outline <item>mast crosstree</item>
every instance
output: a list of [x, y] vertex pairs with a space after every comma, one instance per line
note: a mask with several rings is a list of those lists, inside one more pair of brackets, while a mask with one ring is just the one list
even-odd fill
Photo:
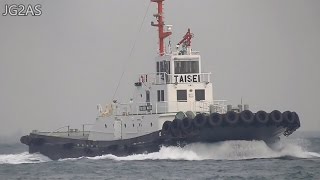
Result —
[[163, 1], [165, 0], [151, 0], [151, 2], [153, 2], [157, 3], [158, 7], [158, 11], [157, 14], [154, 14], [155, 19], [156, 17], [157, 23], [151, 22], [151, 25], [154, 26], [158, 27], [158, 31], [159, 45], [159, 52], [160, 56], [163, 56], [164, 54], [165, 49], [164, 48], [164, 39], [172, 34], [172, 32], [166, 31], [164, 31], [164, 28], [165, 24], [163, 18]]

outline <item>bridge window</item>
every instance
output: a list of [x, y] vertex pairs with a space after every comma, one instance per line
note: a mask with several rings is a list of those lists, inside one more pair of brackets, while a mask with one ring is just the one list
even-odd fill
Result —
[[187, 90], [177, 90], [177, 101], [179, 101], [186, 102], [187, 100]]
[[174, 64], [175, 70], [175, 74], [190, 74], [199, 73], [199, 61], [175, 61]]
[[156, 68], [157, 72], [165, 72], [169, 74], [170, 74], [170, 62], [168, 61], [158, 61], [157, 64], [157, 70]]
[[158, 102], [163, 102], [164, 100], [164, 90], [158, 90], [157, 92], [157, 96]]
[[196, 89], [195, 92], [195, 100], [198, 101], [205, 100], [205, 90], [203, 89]]

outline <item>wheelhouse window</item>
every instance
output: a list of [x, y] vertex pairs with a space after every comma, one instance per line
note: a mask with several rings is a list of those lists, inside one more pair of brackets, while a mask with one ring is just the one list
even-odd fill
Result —
[[155, 64], [157, 64], [156, 70], [158, 71], [156, 72], [167, 72], [165, 73], [170, 74], [170, 62], [168, 61], [159, 61]]
[[199, 73], [199, 61], [176, 61], [174, 62], [175, 74], [192, 74]]
[[196, 89], [195, 92], [195, 100], [198, 101], [205, 100], [205, 90], [203, 89]]
[[158, 90], [157, 93], [157, 98], [158, 102], [163, 102], [164, 100], [164, 90]]
[[187, 100], [187, 90], [177, 90], [177, 101], [184, 102], [188, 101]]

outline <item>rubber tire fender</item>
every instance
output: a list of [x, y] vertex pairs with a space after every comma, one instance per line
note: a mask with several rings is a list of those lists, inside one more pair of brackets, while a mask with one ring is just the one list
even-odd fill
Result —
[[23, 136], [20, 138], [20, 142], [27, 145], [30, 145], [30, 140], [31, 142], [29, 135], [25, 135], [27, 136]]
[[195, 117], [192, 122], [193, 122], [193, 125], [197, 128], [201, 128], [205, 126], [207, 122], [207, 118], [206, 118], [205, 114], [201, 113], [199, 115], [198, 113]]
[[268, 113], [264, 112], [266, 111], [261, 110], [257, 112], [254, 117], [257, 124], [266, 124], [268, 123], [270, 119]]
[[271, 121], [276, 124], [281, 124], [283, 120], [283, 117], [281, 112], [277, 110], [275, 110], [271, 112], [269, 116]]
[[294, 114], [293, 113], [289, 111], [286, 111], [282, 113], [283, 118], [284, 122], [288, 123], [289, 124], [293, 124], [295, 120], [294, 118]]
[[221, 114], [217, 113], [211, 113], [208, 119], [208, 124], [213, 127], [216, 127], [221, 125], [223, 121], [222, 116]]
[[161, 134], [162, 133], [164, 135], [165, 135], [169, 134], [171, 125], [171, 121], [165, 121], [162, 126]]
[[249, 110], [245, 110], [240, 113], [240, 118], [243, 123], [248, 124], [252, 124], [254, 121], [254, 117], [253, 113]]
[[300, 126], [300, 120], [298, 114], [296, 112], [292, 112], [294, 116], [294, 123], [297, 127], [298, 129]]
[[193, 127], [192, 120], [188, 118], [184, 118], [182, 121], [181, 125], [181, 129], [183, 133], [187, 135], [191, 133], [193, 129]]
[[171, 135], [174, 137], [180, 137], [181, 133], [181, 128], [182, 120], [178, 119], [174, 119], [171, 124], [170, 129]]
[[228, 111], [230, 112], [227, 112], [225, 116], [225, 120], [229, 125], [234, 126], [239, 122], [239, 114], [233, 111]]

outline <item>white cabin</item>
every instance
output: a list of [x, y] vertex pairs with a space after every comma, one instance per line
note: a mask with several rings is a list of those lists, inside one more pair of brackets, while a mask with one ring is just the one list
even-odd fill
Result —
[[216, 111], [223, 112], [225, 111], [224, 101], [217, 101], [213, 102], [213, 88], [210, 80], [211, 72], [202, 72], [201, 65], [201, 57], [199, 53], [191, 50], [184, 55], [183, 51], [172, 52], [171, 54], [166, 54], [162, 56], [158, 56], [155, 60], [155, 73], [143, 74], [139, 74], [139, 81], [134, 84], [136, 89], [133, 99], [128, 103], [120, 103], [116, 102], [106, 107], [105, 111], [101, 111], [89, 136], [89, 140], [107, 140], [124, 139], [136, 137], [160, 130], [164, 122], [168, 120], [170, 121], [174, 120], [175, 116], [178, 112], [184, 112], [191, 111], [195, 113], [209, 113], [209, 109], [210, 105], [214, 105]]

